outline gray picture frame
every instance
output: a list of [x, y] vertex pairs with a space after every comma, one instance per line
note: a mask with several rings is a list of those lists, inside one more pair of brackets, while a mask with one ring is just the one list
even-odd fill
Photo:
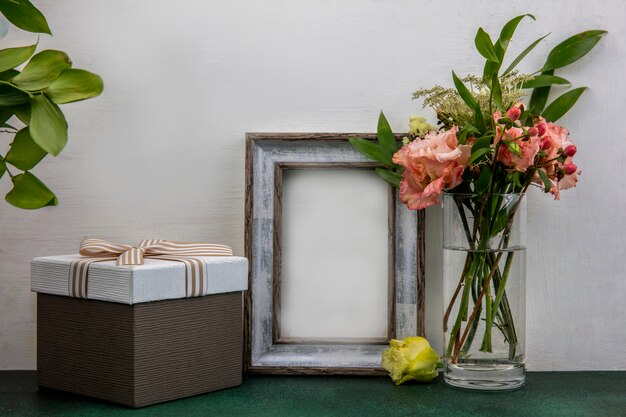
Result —
[[[382, 350], [386, 348], [388, 342], [379, 340], [357, 343], [353, 340], [318, 343], [311, 341], [299, 342], [280, 340], [280, 283], [282, 223], [281, 219], [282, 173], [286, 169], [319, 168], [350, 168], [373, 169], [379, 166], [356, 151], [347, 140], [356, 135], [373, 141], [375, 134], [351, 133], [246, 133], [245, 253], [250, 262], [248, 290], [244, 300], [244, 369], [249, 373], [284, 374], [312, 374], [378, 375], [384, 372], [380, 366]], [[424, 334], [424, 211], [409, 211], [398, 199], [397, 191], [389, 186], [389, 292], [389, 331], [388, 338], [400, 338]]]

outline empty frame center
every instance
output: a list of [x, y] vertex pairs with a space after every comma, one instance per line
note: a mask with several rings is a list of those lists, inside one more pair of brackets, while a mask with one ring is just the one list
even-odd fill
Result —
[[327, 341], [363, 339], [387, 340], [388, 332], [389, 253], [388, 248], [388, 187], [372, 169], [325, 169], [284, 169], [282, 185], [282, 255], [280, 279], [280, 340], [287, 341]]

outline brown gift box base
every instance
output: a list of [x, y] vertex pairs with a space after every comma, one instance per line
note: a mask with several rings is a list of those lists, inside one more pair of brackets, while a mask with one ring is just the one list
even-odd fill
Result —
[[240, 385], [242, 377], [242, 292], [234, 292], [194, 298], [169, 300], [130, 305], [41, 294], [37, 294], [37, 377], [39, 386], [80, 394], [132, 407], [140, 407]]

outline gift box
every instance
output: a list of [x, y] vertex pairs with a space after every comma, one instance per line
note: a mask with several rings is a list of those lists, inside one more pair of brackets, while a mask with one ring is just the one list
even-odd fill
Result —
[[80, 394], [132, 407], [139, 407], [240, 385], [242, 376], [243, 334], [243, 292], [247, 287], [248, 259], [232, 256], [193, 256], [181, 253], [150, 257], [126, 266], [114, 257], [86, 257], [71, 255], [35, 258], [31, 264], [32, 290], [37, 293], [37, 377], [39, 386]]

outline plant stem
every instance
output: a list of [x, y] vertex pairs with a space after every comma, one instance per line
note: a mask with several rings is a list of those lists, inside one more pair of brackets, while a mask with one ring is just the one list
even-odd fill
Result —
[[[491, 271], [483, 283], [482, 290], [476, 302], [473, 310], [471, 315], [468, 320], [468, 324], [459, 343], [455, 349], [453, 354], [452, 361], [453, 363], [457, 363], [461, 345], [464, 343], [468, 335], [470, 327], [473, 322], [476, 318], [477, 312], [488, 287], [490, 285], [491, 279], [496, 270], [497, 266], [491, 270]], [[497, 257], [496, 261], [496, 265], [499, 263], [502, 253], [501, 251]], [[457, 322], [459, 321], [457, 317]]]
[[460, 345], [461, 341], [458, 338], [460, 332], [461, 324], [464, 314], [462, 313], [468, 309], [469, 296], [476, 269], [475, 267], [476, 263], [474, 258], [471, 265], [469, 273], [464, 277], [464, 286], [458, 314], [455, 322], [451, 331], [449, 343], [448, 344], [446, 356], [450, 357], [453, 351], [456, 351], [455, 346]]
[[[472, 254], [468, 252], [465, 262], [462, 273], [456, 288], [452, 297], [447, 307], [443, 317], [443, 327], [445, 333], [448, 329], [448, 322], [450, 313], [462, 286], [465, 276], [472, 261]], [[455, 196], [454, 199], [461, 218], [465, 233], [469, 243], [472, 247], [471, 240], [471, 233], [469, 229], [469, 226], [462, 203], [459, 197]]]

